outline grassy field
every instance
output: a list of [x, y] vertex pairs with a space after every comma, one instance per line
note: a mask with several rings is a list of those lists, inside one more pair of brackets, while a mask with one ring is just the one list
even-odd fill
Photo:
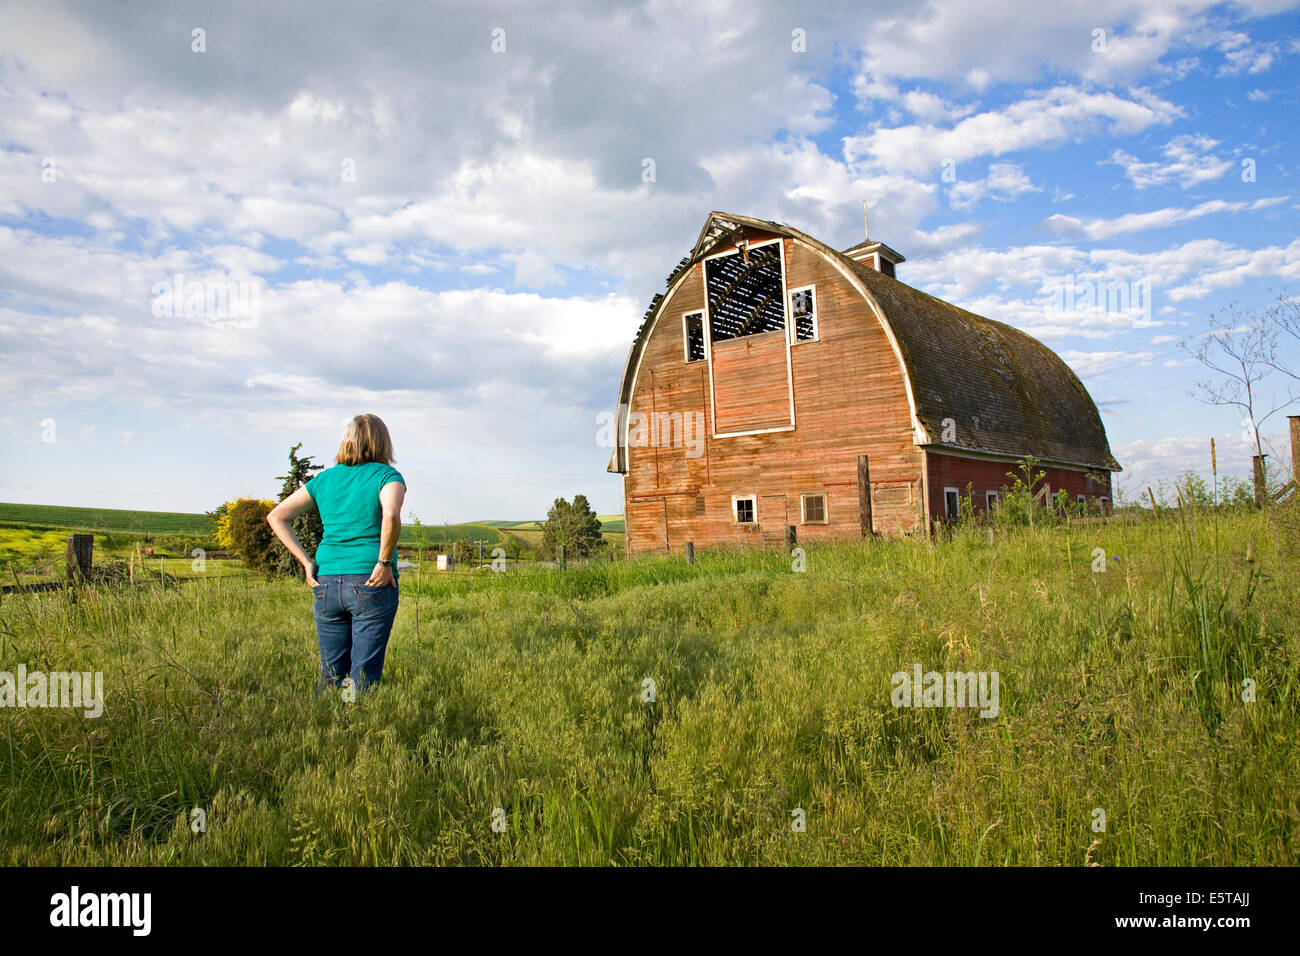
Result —
[[179, 513], [0, 503], [0, 522], [10, 525], [20, 525], [41, 528], [64, 528], [73, 530], [162, 534], [209, 535], [212, 530], [210, 518], [204, 514]]
[[[19, 568], [60, 559], [66, 550], [66, 536], [69, 531], [97, 533], [96, 552], [109, 557], [125, 557], [138, 540], [153, 544], [156, 537], [208, 538], [213, 531], [209, 517], [202, 514], [175, 513], [0, 503], [0, 566], [12, 564]], [[405, 549], [446, 547], [456, 541], [485, 541], [485, 552], [500, 545], [513, 557], [518, 551], [526, 558], [534, 557], [541, 540], [540, 523], [491, 520], [465, 523], [416, 525], [410, 518], [404, 522], [399, 545]], [[620, 543], [624, 528], [622, 515], [599, 516], [608, 538]], [[188, 555], [192, 541], [184, 540], [168, 553], [176, 557]], [[155, 550], [166, 551], [165, 543]]]
[[[506, 533], [520, 540], [528, 547], [536, 560], [553, 561], [557, 558], [555, 554], [542, 552], [543, 531], [539, 529], [517, 528], [510, 528]], [[624, 552], [626, 535], [620, 531], [611, 531], [605, 528], [602, 532], [602, 539], [612, 545], [620, 555]]]
[[17, 564], [21, 566], [50, 563], [65, 556], [67, 545], [67, 531], [0, 527], [0, 564]]
[[[196, 547], [212, 548], [212, 525], [207, 515], [195, 514], [0, 503], [0, 567], [5, 585], [17, 582], [25, 584], [62, 579], [65, 573], [68, 534], [73, 531], [94, 534], [94, 561], [97, 565], [114, 561], [125, 561], [138, 545], [150, 547], [157, 555], [173, 562], [161, 572], [154, 558], [147, 573], [187, 577], [191, 551]], [[241, 569], [224, 561], [226, 573], [240, 573]]]
[[[205, 515], [28, 505], [0, 504], [0, 570], [6, 570], [6, 579], [15, 574], [24, 582], [62, 577], [69, 531], [95, 533], [95, 560], [125, 560], [138, 543], [151, 546], [159, 554], [173, 559], [188, 558], [193, 547], [212, 548], [210, 520]], [[497, 547], [504, 547], [510, 557], [535, 558], [542, 533], [516, 534], [508, 530], [518, 522], [483, 522], [417, 526], [410, 520], [404, 522], [399, 545], [406, 550], [445, 548], [460, 539], [467, 542], [484, 541], [485, 555]], [[174, 565], [166, 573], [187, 574]]]
[[[625, 521], [623, 515], [598, 515], [597, 519], [601, 524], [603, 532], [625, 532]], [[541, 531], [543, 521], [530, 521], [511, 524], [502, 523], [498, 526], [514, 531]]]
[[[29, 584], [63, 580], [66, 575], [67, 530], [0, 527], [0, 583], [7, 585], [16, 583]], [[152, 538], [154, 555], [144, 557], [143, 573], [161, 581], [161, 574], [173, 578], [185, 578], [199, 576], [192, 568], [191, 548], [203, 539], [179, 536], [173, 547], [162, 546], [173, 536], [164, 535]], [[100, 569], [107, 564], [125, 565], [143, 538], [129, 532], [94, 532], [93, 564]], [[240, 561], [209, 559], [204, 572], [211, 570], [221, 574], [241, 574], [244, 570]]]
[[[8, 864], [811, 864], [1296, 865], [1300, 843], [1300, 549], [1294, 517], [1250, 513], [1008, 532], [991, 545], [981, 529], [942, 542], [898, 541], [809, 547], [802, 574], [782, 552], [701, 552], [692, 567], [675, 558], [460, 576], [407, 575], [383, 684], [355, 704], [312, 694], [317, 658], [308, 591], [294, 583], [214, 576], [163, 591], [155, 586], [7, 597], [0, 607], [0, 669], [103, 670], [107, 707], [99, 720], [66, 710], [4, 709], [0, 759], [0, 862]], [[996, 718], [967, 709], [894, 707], [890, 681], [917, 663], [927, 670], [999, 673], [1000, 701]], [[207, 813], [206, 833], [188, 827], [194, 807]]]
[[403, 548], [417, 548], [422, 538], [428, 547], [443, 546], [462, 540], [472, 543], [477, 540], [489, 542], [483, 546], [489, 550], [493, 547], [510, 545], [511, 537], [502, 529], [486, 523], [467, 523], [446, 525], [438, 524], [424, 525], [418, 528], [408, 521], [404, 521], [399, 542]]

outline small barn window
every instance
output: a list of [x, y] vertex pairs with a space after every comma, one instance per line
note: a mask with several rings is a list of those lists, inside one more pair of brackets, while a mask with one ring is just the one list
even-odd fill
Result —
[[1110, 499], [1105, 496], [1099, 496], [1098, 500], [1100, 509], [1104, 513], [1109, 513]]
[[703, 312], [695, 312], [683, 315], [685, 362], [703, 361], [706, 357], [703, 318]]
[[818, 338], [818, 334], [814, 287], [810, 286], [791, 291], [791, 313], [793, 321], [795, 341], [814, 341]]
[[825, 493], [805, 494], [801, 496], [802, 506], [802, 519], [804, 524], [827, 524], [827, 502]]
[[784, 281], [780, 240], [756, 246], [747, 246], [743, 252], [729, 253], [705, 259], [704, 270], [708, 306], [710, 341], [717, 342], [748, 335], [783, 330], [786, 326], [786, 311], [784, 301]]
[[944, 487], [944, 498], [946, 515], [949, 520], [956, 520], [960, 517], [959, 490], [954, 487]]
[[743, 524], [751, 524], [756, 522], [756, 498], [752, 495], [746, 496], [733, 496], [733, 512], [736, 523]]
[[998, 491], [986, 491], [986, 511], [991, 512], [996, 509], [998, 501]]
[[1082, 494], [1077, 494], [1076, 499], [1077, 503], [1082, 504], [1086, 504], [1087, 500], [1086, 495]]

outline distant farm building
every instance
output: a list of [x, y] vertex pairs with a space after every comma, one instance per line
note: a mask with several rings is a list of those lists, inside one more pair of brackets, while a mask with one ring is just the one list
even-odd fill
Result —
[[690, 540], [698, 546], [785, 541], [791, 526], [799, 541], [928, 531], [932, 521], [952, 518], [970, 483], [977, 512], [994, 506], [1007, 474], [1025, 454], [1039, 459], [1049, 490], [1108, 507], [1112, 473], [1117, 470], [1097, 408], [1078, 378], [1055, 353], [1030, 336], [918, 291], [893, 277], [903, 257], [881, 242], [868, 241], [840, 252], [784, 224], [716, 212], [710, 215], [694, 247], [669, 278], [667, 294], [655, 296], [632, 345], [620, 386], [615, 448], [608, 470], [623, 474], [628, 554], [678, 551]]

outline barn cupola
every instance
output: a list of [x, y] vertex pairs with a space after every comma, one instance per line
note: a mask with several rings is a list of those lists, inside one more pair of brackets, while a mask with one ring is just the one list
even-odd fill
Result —
[[856, 261], [863, 262], [876, 270], [892, 277], [896, 277], [895, 266], [906, 260], [900, 253], [881, 242], [870, 239], [867, 217], [867, 206], [865, 201], [863, 205], [864, 229], [864, 241], [843, 251], [844, 255]]
[[863, 262], [876, 270], [892, 277], [896, 277], [895, 266], [899, 263], [905, 261], [905, 257], [890, 247], [879, 241], [868, 240], [843, 251], [844, 255], [856, 261]]

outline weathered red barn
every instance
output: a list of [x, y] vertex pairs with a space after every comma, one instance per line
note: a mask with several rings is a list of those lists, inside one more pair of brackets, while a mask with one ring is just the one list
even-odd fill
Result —
[[869, 241], [840, 252], [784, 224], [713, 212], [690, 253], [669, 277], [667, 293], [654, 298], [632, 345], [621, 382], [615, 448], [608, 470], [623, 474], [628, 554], [637, 555], [729, 543], [783, 542], [791, 525], [799, 541], [927, 531], [932, 521], [951, 517], [970, 483], [978, 511], [994, 504], [1009, 472], [1025, 454], [1039, 459], [1049, 489], [1109, 505], [1112, 472], [1117, 470], [1096, 405], [1066, 363], [1039, 341], [1005, 324], [985, 319], [912, 288], [893, 276], [903, 257], [880, 242]]

